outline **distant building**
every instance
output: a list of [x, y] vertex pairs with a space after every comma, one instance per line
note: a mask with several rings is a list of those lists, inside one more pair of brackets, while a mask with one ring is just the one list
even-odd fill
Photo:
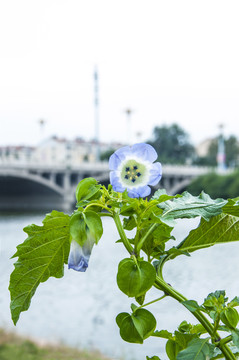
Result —
[[90, 141], [87, 141], [81, 138], [77, 138], [73, 140], [68, 140], [64, 138], [59, 138], [54, 136], [48, 139], [47, 139], [40, 144], [35, 150], [34, 157], [35, 161], [42, 163], [43, 162], [49, 164], [53, 163], [56, 164], [68, 164], [73, 166], [83, 162], [96, 162], [98, 148], [101, 154], [102, 153], [110, 149], [116, 149], [122, 146], [122, 144], [114, 143], [98, 143], [94, 140]]
[[214, 138], [209, 138], [211, 139], [207, 139], [201, 142], [196, 148], [196, 154], [200, 157], [206, 157], [208, 155], [210, 147], [213, 142], [215, 142], [216, 139]]
[[96, 162], [98, 151], [104, 153], [110, 150], [115, 150], [123, 146], [119, 143], [97, 143], [95, 140], [87, 141], [81, 138], [77, 138], [73, 140], [53, 136], [47, 139], [46, 139], [36, 147], [22, 146], [6, 146], [0, 147], [0, 163], [4, 163], [8, 164], [13, 163], [19, 163], [23, 164], [32, 163], [46, 164], [47, 165], [56, 164], [70, 166], [76, 166], [83, 162], [88, 162], [92, 163]]
[[16, 162], [24, 164], [29, 162], [32, 161], [35, 152], [35, 148], [34, 147], [26, 146], [1, 146], [0, 149], [0, 162], [3, 163], [14, 163]]

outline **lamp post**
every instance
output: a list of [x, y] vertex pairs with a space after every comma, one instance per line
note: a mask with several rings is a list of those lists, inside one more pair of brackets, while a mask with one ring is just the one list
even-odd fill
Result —
[[96, 161], [99, 161], [100, 159], [100, 154], [99, 135], [99, 95], [98, 76], [98, 72], [96, 67], [95, 66], [94, 77], [94, 110], [95, 128], [95, 147], [96, 145], [95, 155]]
[[220, 123], [219, 128], [218, 146], [217, 161], [217, 166], [218, 172], [224, 172], [226, 169], [226, 165], [225, 161], [226, 159], [225, 150], [225, 146], [223, 132], [224, 125]]

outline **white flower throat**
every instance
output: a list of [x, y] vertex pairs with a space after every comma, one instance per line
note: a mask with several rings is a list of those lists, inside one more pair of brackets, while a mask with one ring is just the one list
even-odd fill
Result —
[[138, 185], [144, 182], [146, 174], [147, 174], [147, 169], [145, 165], [133, 159], [129, 160], [127, 160], [123, 165], [121, 171], [121, 181], [125, 184], [133, 186]]

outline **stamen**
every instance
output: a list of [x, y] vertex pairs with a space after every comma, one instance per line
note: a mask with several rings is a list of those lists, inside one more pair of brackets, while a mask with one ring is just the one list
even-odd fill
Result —
[[136, 170], [139, 168], [136, 166], [134, 166], [133, 169]]
[[141, 175], [140, 171], [139, 173], [138, 171], [137, 176], [140, 177]]
[[126, 172], [129, 172], [130, 168], [128, 167], [126, 167]]
[[125, 175], [125, 179], [128, 179], [129, 178], [128, 175]]
[[131, 181], [134, 183], [136, 180], [134, 177]]

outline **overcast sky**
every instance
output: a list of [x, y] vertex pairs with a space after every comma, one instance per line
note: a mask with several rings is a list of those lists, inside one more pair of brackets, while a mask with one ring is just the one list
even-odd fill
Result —
[[[0, 0], [0, 145], [11, 144], [35, 144], [45, 137], [53, 135], [70, 138], [78, 136], [90, 139], [94, 137], [93, 74], [96, 65], [99, 73], [100, 127], [100, 141], [128, 141], [130, 132], [131, 141], [147, 140], [151, 136], [153, 127], [176, 122], [188, 132], [193, 143], [197, 144], [203, 139], [217, 135], [219, 123], [225, 124], [225, 134], [233, 134], [239, 137], [239, 0], [187, 0], [55, 0]], [[130, 131], [124, 110], [129, 107], [134, 111], [131, 117], [131, 129]], [[44, 133], [40, 133], [39, 118], [46, 121]]]

